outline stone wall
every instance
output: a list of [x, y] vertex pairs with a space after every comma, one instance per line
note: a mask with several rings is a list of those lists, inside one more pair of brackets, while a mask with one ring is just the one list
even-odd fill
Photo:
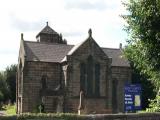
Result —
[[[77, 113], [80, 99], [79, 100], [80, 92], [80, 67], [81, 63], [84, 63], [86, 65], [88, 64], [87, 61], [90, 56], [92, 57], [93, 61], [93, 66], [94, 66], [97, 62], [100, 66], [100, 84], [99, 82], [100, 90], [100, 96], [97, 97], [93, 96], [89, 97], [85, 96], [84, 101], [84, 109], [81, 110], [83, 114], [84, 113], [104, 113], [111, 112], [111, 95], [110, 81], [108, 76], [111, 76], [110, 72], [110, 64], [109, 59], [101, 49], [92, 38], [90, 38], [82, 44], [72, 55], [68, 56], [68, 63], [70, 68], [68, 72], [68, 83], [69, 81], [68, 87], [69, 93], [68, 98], [69, 96], [68, 106], [71, 110], [73, 112]], [[95, 76], [95, 72], [94, 72], [92, 81], [96, 80]], [[87, 78], [87, 74], [85, 74], [85, 79]], [[93, 67], [93, 71], [96, 71], [95, 70], [95, 68]]]
[[18, 117], [16, 116], [0, 116], [0, 120], [160, 120], [160, 113], [142, 113], [144, 114], [140, 113], [142, 114], [113, 114], [107, 115], [107, 114], [91, 115], [80, 115], [82, 116], [75, 115], [63, 114], [59, 115], [58, 113], [58, 115], [54, 114], [55, 115], [50, 114], [52, 115], [46, 114], [39, 114], [35, 115], [37, 114], [32, 115], [32, 114], [19, 115]]
[[[46, 82], [47, 86], [48, 87], [46, 88], [51, 90], [56, 88], [60, 83], [60, 77], [61, 69], [60, 64], [53, 63], [39, 62], [26, 62], [23, 73], [23, 87], [22, 102], [22, 111], [20, 112], [33, 112], [36, 108], [36, 107], [41, 101], [40, 95], [40, 91], [42, 88], [42, 76], [45, 75], [47, 76]], [[50, 112], [52, 111], [50, 107]], [[47, 106], [49, 106], [48, 104], [47, 102]], [[52, 104], [51, 106], [53, 106]]]
[[[112, 111], [114, 113], [124, 112], [124, 87], [125, 83], [130, 83], [131, 81], [131, 71], [129, 67], [122, 67], [116, 66], [118, 67], [111, 66], [111, 59], [106, 56], [100, 48], [95, 42], [94, 40], [90, 39], [89, 39], [83, 43], [71, 56], [67, 56], [69, 57], [69, 65], [71, 68], [69, 72], [69, 74], [70, 78], [68, 79], [69, 83], [70, 83], [68, 87], [70, 91], [70, 97], [78, 97], [80, 92], [80, 65], [83, 61], [85, 64], [89, 55], [93, 56], [94, 61], [98, 62], [100, 65], [101, 70], [100, 71], [100, 95], [99, 99], [93, 98], [89, 99], [85, 98], [85, 102], [87, 103], [84, 110], [87, 113], [99, 113], [97, 112], [103, 113], [107, 113]], [[73, 110], [77, 109], [79, 102], [78, 98], [71, 101], [69, 107], [71, 106]], [[103, 108], [99, 109], [99, 107], [93, 107], [98, 105], [96, 104], [98, 103]], [[86, 102], [93, 99], [95, 101], [93, 102]], [[73, 103], [75, 104], [73, 106], [72, 102]]]
[[160, 120], [160, 113], [141, 113], [137, 114], [139, 113], [135, 114], [134, 113], [132, 114], [112, 114], [108, 115], [106, 114], [92, 115], [88, 115], [84, 116], [84, 120]]
[[131, 69], [128, 67], [112, 67], [112, 100], [113, 104], [112, 102], [113, 106], [112, 105], [113, 109], [113, 113], [125, 112], [124, 111], [124, 86], [126, 83], [130, 83], [131, 81]]
[[54, 34], [40, 34], [39, 38], [37, 38], [40, 42], [53, 43], [59, 43], [60, 42], [59, 39], [60, 39], [58, 34], [52, 35]]

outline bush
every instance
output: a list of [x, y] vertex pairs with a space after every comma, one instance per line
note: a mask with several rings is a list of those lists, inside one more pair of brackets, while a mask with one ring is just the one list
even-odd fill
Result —
[[154, 100], [148, 100], [150, 101], [149, 108], [146, 109], [147, 112], [160, 112], [160, 96], [158, 94]]
[[0, 120], [16, 120], [16, 116], [0, 116]]

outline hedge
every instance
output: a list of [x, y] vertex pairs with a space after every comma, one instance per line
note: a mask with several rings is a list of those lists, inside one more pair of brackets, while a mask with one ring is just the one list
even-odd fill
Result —
[[16, 120], [17, 116], [0, 116], [0, 120]]
[[34, 120], [32, 119], [41, 120], [83, 120], [81, 119], [82, 117], [75, 114], [67, 113], [63, 114], [65, 113], [61, 113], [57, 114], [59, 113], [55, 114], [53, 113], [49, 113], [45, 114], [47, 113], [35, 114], [37, 113], [33, 114], [35, 113], [31, 114], [29, 113], [27, 114], [28, 113], [25, 114], [17, 115], [17, 120]]

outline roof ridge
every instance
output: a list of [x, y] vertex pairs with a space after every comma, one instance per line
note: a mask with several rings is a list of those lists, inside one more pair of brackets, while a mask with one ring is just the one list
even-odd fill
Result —
[[100, 47], [103, 49], [108, 49], [117, 50], [121, 50], [118, 48], [106, 48], [108, 47], [104, 48], [106, 47]]
[[51, 45], [55, 45], [68, 46], [76, 46], [74, 45], [64, 44], [52, 43], [41, 42], [33, 41], [29, 41], [25, 40], [24, 42], [32, 43], [41, 44]]

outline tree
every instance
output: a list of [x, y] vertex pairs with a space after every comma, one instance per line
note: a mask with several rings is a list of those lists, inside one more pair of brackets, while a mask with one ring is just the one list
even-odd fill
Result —
[[15, 102], [16, 98], [16, 67], [17, 69], [16, 65], [10, 65], [12, 66], [8, 66], [5, 71], [1, 71], [0, 74], [0, 103], [1, 101], [5, 102], [9, 100], [11, 100], [12, 103]]
[[17, 66], [16, 65], [12, 65], [8, 67], [7, 67], [5, 71], [6, 75], [6, 80], [8, 87], [9, 85], [10, 94], [9, 99], [10, 99], [12, 103], [16, 101], [16, 74]]
[[8, 100], [9, 96], [9, 88], [6, 82], [6, 77], [5, 72], [0, 72], [0, 102], [6, 102], [4, 101]]
[[147, 78], [151, 80], [155, 87], [157, 91], [160, 89], [160, 39], [160, 0], [129, 0], [129, 2], [124, 4], [128, 13], [127, 15], [123, 15], [122, 17], [124, 18], [127, 23], [125, 29], [128, 33], [128, 45], [125, 49], [125, 56], [134, 63], [134, 67], [139, 70], [142, 74], [147, 76]]
[[141, 100], [142, 104], [141, 105], [143, 110], [144, 110], [149, 107], [149, 105], [150, 101], [147, 100], [154, 99], [156, 95], [156, 92], [154, 90], [154, 86], [151, 81], [149, 81], [147, 76], [143, 74], [140, 74], [139, 70], [138, 70], [134, 67], [131, 65], [132, 69], [132, 83], [135, 84], [141, 84], [142, 88], [142, 94], [141, 92], [142, 102]]

